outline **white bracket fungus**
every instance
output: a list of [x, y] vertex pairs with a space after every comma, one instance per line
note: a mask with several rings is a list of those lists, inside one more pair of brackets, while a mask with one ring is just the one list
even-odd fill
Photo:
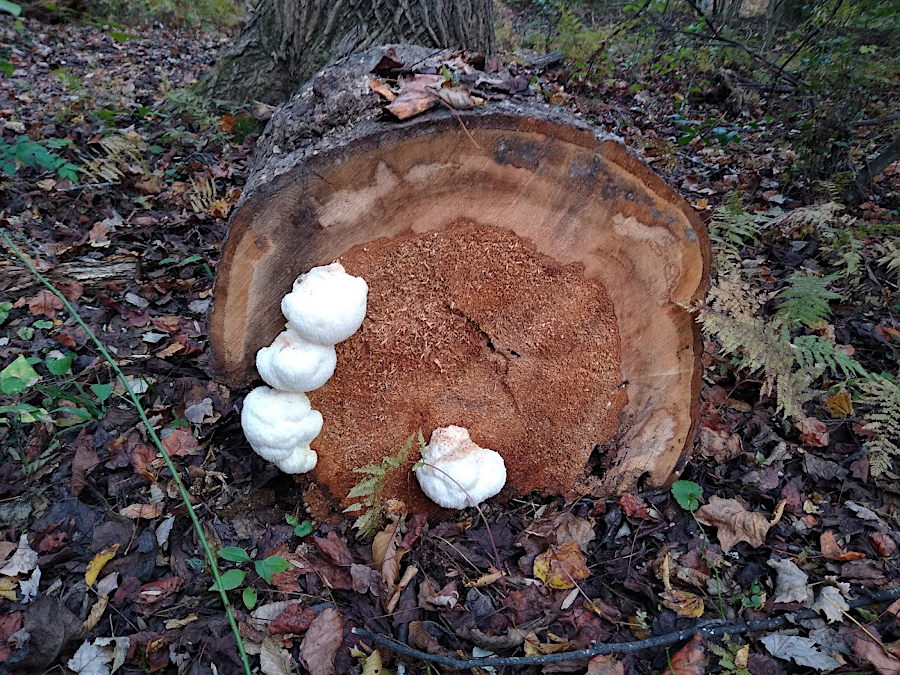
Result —
[[425, 495], [444, 508], [461, 509], [478, 504], [500, 492], [506, 481], [506, 469], [502, 456], [495, 451], [480, 447], [471, 440], [468, 430], [457, 425], [435, 429], [426, 448], [424, 463], [416, 471], [418, 482]]
[[321, 414], [313, 409], [305, 393], [319, 388], [333, 375], [336, 365], [335, 344], [347, 339], [359, 329], [365, 316], [368, 287], [364, 279], [347, 274], [341, 264], [336, 262], [326, 266], [313, 268], [294, 282], [292, 291], [281, 300], [282, 311], [288, 321], [286, 328], [269, 347], [262, 348], [257, 354], [256, 363], [260, 376], [271, 388], [265, 386], [256, 388], [245, 398], [241, 418], [244, 433], [255, 452], [287, 473], [304, 473], [314, 469], [318, 457], [310, 447], [310, 442], [320, 433], [323, 422]]
[[311, 404], [305, 393], [281, 391], [262, 386], [256, 388], [245, 397], [241, 418], [244, 433], [255, 452], [287, 473], [304, 473], [315, 467], [317, 456], [309, 444], [321, 431], [323, 420], [321, 413], [311, 409]]

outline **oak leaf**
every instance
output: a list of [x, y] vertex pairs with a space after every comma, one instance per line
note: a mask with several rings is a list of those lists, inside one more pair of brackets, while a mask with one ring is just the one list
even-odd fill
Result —
[[312, 622], [302, 643], [299, 653], [300, 660], [311, 675], [334, 675], [335, 671], [334, 661], [337, 651], [343, 640], [343, 622], [339, 613], [334, 608], [326, 608]]

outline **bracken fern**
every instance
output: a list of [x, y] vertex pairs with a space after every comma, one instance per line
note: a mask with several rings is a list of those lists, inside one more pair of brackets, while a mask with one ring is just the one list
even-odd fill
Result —
[[864, 429], [875, 433], [875, 437], [867, 442], [870, 475], [877, 476], [889, 470], [895, 458], [900, 458], [900, 389], [895, 382], [881, 376], [874, 376], [859, 385], [863, 393], [862, 402], [872, 406], [872, 409], [867, 416], [868, 423]]
[[782, 299], [776, 310], [776, 317], [790, 328], [799, 326], [818, 327], [825, 323], [831, 314], [830, 301], [844, 298], [841, 294], [829, 290], [828, 286], [841, 276], [837, 273], [821, 277], [808, 273], [794, 272], [785, 280], [787, 285], [777, 293], [776, 297]]

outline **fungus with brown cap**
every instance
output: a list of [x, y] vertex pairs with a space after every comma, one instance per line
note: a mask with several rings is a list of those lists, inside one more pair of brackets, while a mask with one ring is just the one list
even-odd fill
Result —
[[[369, 285], [367, 317], [358, 333], [336, 346], [338, 365], [333, 377], [308, 396], [325, 421], [312, 446], [320, 458], [308, 485], [310, 500], [338, 505], [359, 477], [349, 470], [395, 455], [412, 432], [453, 425], [467, 428], [480, 444], [501, 453], [508, 473], [505, 494], [607, 495], [642, 485], [662, 485], [677, 476], [688, 456], [698, 419], [701, 340], [690, 309], [707, 292], [710, 245], [703, 224], [684, 200], [618, 142], [597, 140], [592, 129], [562, 110], [513, 99], [458, 113], [468, 132], [450, 111], [436, 110], [399, 124], [379, 117], [380, 105], [364, 86], [380, 52], [350, 58], [318, 75], [304, 93], [279, 109], [259, 143], [249, 183], [234, 213], [218, 273], [211, 328], [214, 369], [231, 386], [246, 386], [256, 380], [255, 355], [284, 329], [279, 304], [298, 275], [335, 259]], [[388, 474], [384, 497], [402, 498], [412, 509], [435, 510], [408, 472]], [[341, 91], [347, 112], [337, 129], [325, 113], [335, 91]], [[413, 62], [424, 55], [399, 47], [397, 53]]]

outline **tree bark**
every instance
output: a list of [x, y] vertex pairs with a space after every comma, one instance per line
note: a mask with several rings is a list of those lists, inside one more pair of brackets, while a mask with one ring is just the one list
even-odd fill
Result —
[[851, 202], [859, 201], [864, 195], [871, 182], [875, 177], [900, 158], [900, 133], [898, 133], [890, 144], [864, 166], [856, 175], [853, 182], [848, 188], [844, 198]]
[[255, 99], [273, 103], [286, 99], [305, 81], [325, 64], [378, 45], [396, 42], [414, 43], [435, 48], [466, 49], [487, 55], [493, 51], [493, 0], [260, 0], [247, 24], [233, 45], [198, 85], [201, 91], [212, 98], [237, 101]]

